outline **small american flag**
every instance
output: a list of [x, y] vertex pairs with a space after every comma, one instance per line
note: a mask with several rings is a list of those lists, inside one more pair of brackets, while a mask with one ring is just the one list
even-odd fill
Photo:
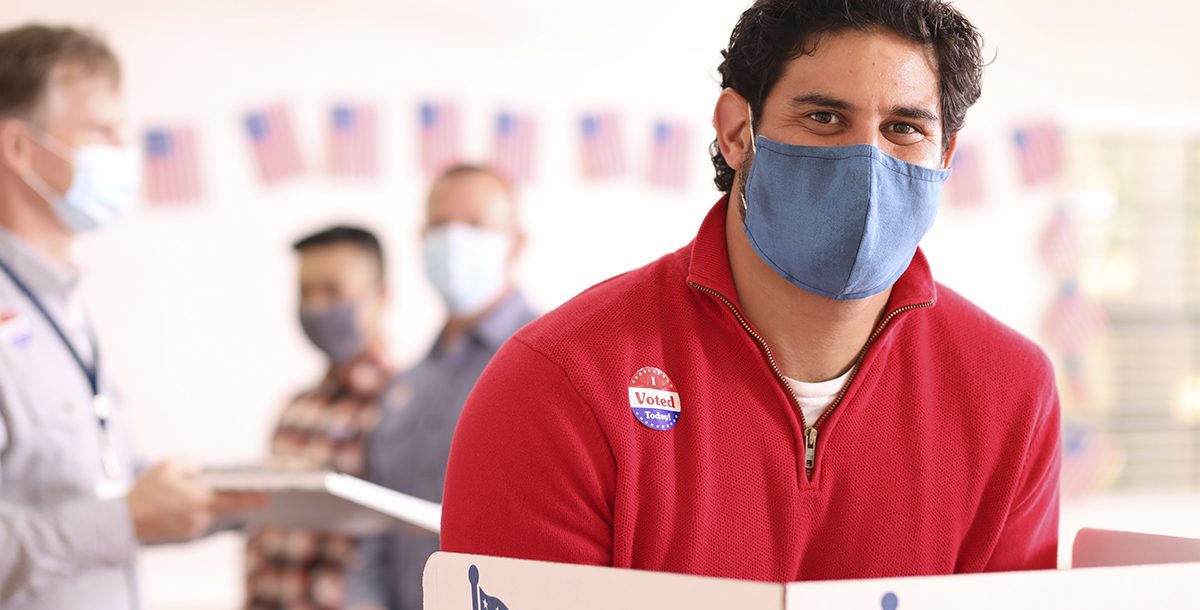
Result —
[[1056, 210], [1040, 234], [1038, 247], [1041, 260], [1047, 269], [1058, 279], [1072, 278], [1077, 274], [1080, 262], [1080, 251], [1075, 223], [1068, 209], [1061, 208]]
[[153, 204], [165, 204], [197, 201], [201, 198], [202, 192], [195, 135], [192, 129], [187, 127], [155, 127], [146, 131], [144, 138], [144, 160], [147, 200]]
[[283, 104], [274, 104], [249, 113], [245, 116], [244, 123], [256, 161], [260, 179], [267, 184], [273, 184], [302, 173], [304, 168], [296, 137], [293, 131], [288, 110]]
[[687, 126], [680, 122], [661, 120], [654, 124], [648, 178], [651, 184], [669, 189], [682, 190], [687, 187], [689, 175], [688, 171], [688, 162], [691, 140], [691, 133]]
[[493, 143], [493, 154], [492, 163], [494, 168], [509, 179], [514, 185], [527, 183], [532, 179], [535, 160], [536, 125], [532, 117], [524, 114], [502, 111], [497, 115]]
[[372, 105], [363, 104], [338, 103], [331, 108], [328, 141], [328, 160], [330, 173], [336, 176], [351, 177], [373, 177], [379, 174], [379, 134], [378, 113]]
[[1027, 187], [1035, 186], [1056, 178], [1063, 172], [1064, 158], [1062, 134], [1058, 126], [1049, 122], [1036, 122], [1017, 128], [1012, 135], [1022, 182]]
[[1105, 331], [1108, 323], [1107, 317], [1102, 307], [1081, 295], [1075, 280], [1067, 280], [1061, 285], [1059, 294], [1047, 312], [1043, 322], [1043, 333], [1051, 349], [1065, 357], [1077, 357], [1082, 355], [1092, 340]]
[[580, 121], [582, 173], [585, 179], [596, 180], [611, 178], [621, 175], [624, 171], [624, 154], [619, 117], [612, 113], [590, 113], [584, 115]]
[[959, 146], [952, 162], [952, 174], [946, 184], [947, 201], [956, 206], [965, 207], [975, 206], [983, 202], [986, 196], [984, 173], [984, 167], [980, 155], [980, 150], [978, 146], [971, 144], [965, 144]]
[[428, 102], [420, 104], [419, 111], [420, 150], [419, 154], [421, 167], [428, 178], [433, 178], [450, 166], [460, 161], [459, 134], [459, 115], [457, 107], [449, 103], [435, 102]]

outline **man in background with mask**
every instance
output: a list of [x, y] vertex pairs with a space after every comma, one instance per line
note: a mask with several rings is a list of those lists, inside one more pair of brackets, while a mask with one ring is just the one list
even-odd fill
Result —
[[[440, 503], [451, 439], [460, 411], [481, 372], [502, 344], [515, 332], [536, 316], [515, 286], [512, 274], [525, 237], [519, 226], [516, 201], [512, 189], [500, 175], [484, 167], [463, 165], [451, 168], [435, 180], [428, 196], [422, 247], [427, 276], [447, 306], [448, 318], [426, 358], [401, 377], [387, 394], [383, 420], [369, 441], [368, 465], [371, 480], [394, 490]], [[363, 540], [360, 544], [360, 562], [351, 577], [350, 609], [419, 610], [422, 606], [422, 573], [426, 559], [438, 549], [438, 536], [412, 530], [386, 537]]]
[[[358, 227], [335, 226], [300, 239], [293, 247], [299, 258], [299, 324], [308, 338], [328, 361], [327, 372], [314, 388], [295, 398], [283, 411], [273, 436], [270, 463], [279, 468], [307, 470], [332, 470], [360, 477], [366, 476], [364, 441], [379, 419], [380, 398], [392, 375], [384, 350], [383, 329], [388, 297], [384, 251], [376, 235]], [[336, 609], [344, 607], [344, 572], [353, 554], [354, 540], [346, 536], [265, 525], [252, 534], [247, 547], [247, 607], [253, 609]]]
[[932, 224], [967, 110], [981, 94], [982, 40], [974, 26], [945, 0], [757, 0], [738, 20], [719, 70], [724, 80], [714, 113], [716, 184], [724, 192], [690, 245], [651, 264], [596, 286], [519, 332], [495, 357], [462, 413], [447, 476], [442, 526], [443, 550], [780, 582], [1046, 568], [1057, 565], [1059, 406], [1051, 364], [1039, 348], [936, 281], [918, 244]]
[[134, 561], [138, 545], [189, 540], [203, 534], [216, 519], [260, 504], [262, 498], [216, 493], [194, 478], [195, 468], [182, 462], [166, 461], [138, 475], [131, 449], [128, 415], [118, 399], [107, 362], [85, 314], [70, 248], [77, 235], [116, 221], [134, 200], [139, 184], [139, 156], [124, 141], [119, 61], [97, 37], [74, 29], [28, 26], [0, 32], [0, 607], [14, 610], [78, 608], [124, 610], [139, 607]]

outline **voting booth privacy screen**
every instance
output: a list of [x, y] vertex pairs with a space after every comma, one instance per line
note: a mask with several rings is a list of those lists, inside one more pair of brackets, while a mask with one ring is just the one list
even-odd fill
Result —
[[923, 577], [775, 584], [456, 554], [438, 552], [427, 564], [424, 579], [425, 610], [530, 610], [589, 609], [658, 610], [683, 607], [692, 610], [1004, 610], [1019, 608], [1029, 610], [1127, 610], [1137, 608], [1161, 610], [1195, 610], [1197, 602], [1200, 563]]

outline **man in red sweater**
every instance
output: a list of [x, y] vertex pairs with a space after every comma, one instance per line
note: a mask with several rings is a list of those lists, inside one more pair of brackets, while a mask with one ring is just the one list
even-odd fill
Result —
[[917, 244], [932, 224], [966, 111], [980, 96], [981, 37], [972, 25], [944, 0], [757, 0], [735, 27], [720, 70], [724, 86], [714, 110], [716, 183], [727, 195], [713, 208], [691, 244], [648, 265], [595, 286], [516, 334], [494, 358], [465, 407], [454, 439], [444, 497], [442, 547], [448, 551], [773, 581], [857, 578], [1045, 568], [1056, 565], [1059, 463], [1059, 407], [1051, 365], [1037, 347], [935, 280]]

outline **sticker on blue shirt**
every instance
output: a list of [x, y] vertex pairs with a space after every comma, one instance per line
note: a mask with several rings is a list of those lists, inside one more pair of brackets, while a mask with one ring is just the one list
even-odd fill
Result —
[[31, 330], [27, 320], [17, 312], [13, 310], [0, 310], [0, 343], [14, 347], [24, 347], [29, 343], [32, 337]]
[[634, 374], [629, 386], [629, 403], [635, 418], [644, 425], [654, 430], [669, 430], [677, 424], [681, 409], [680, 397], [675, 386], [662, 370], [652, 367], [643, 367]]

